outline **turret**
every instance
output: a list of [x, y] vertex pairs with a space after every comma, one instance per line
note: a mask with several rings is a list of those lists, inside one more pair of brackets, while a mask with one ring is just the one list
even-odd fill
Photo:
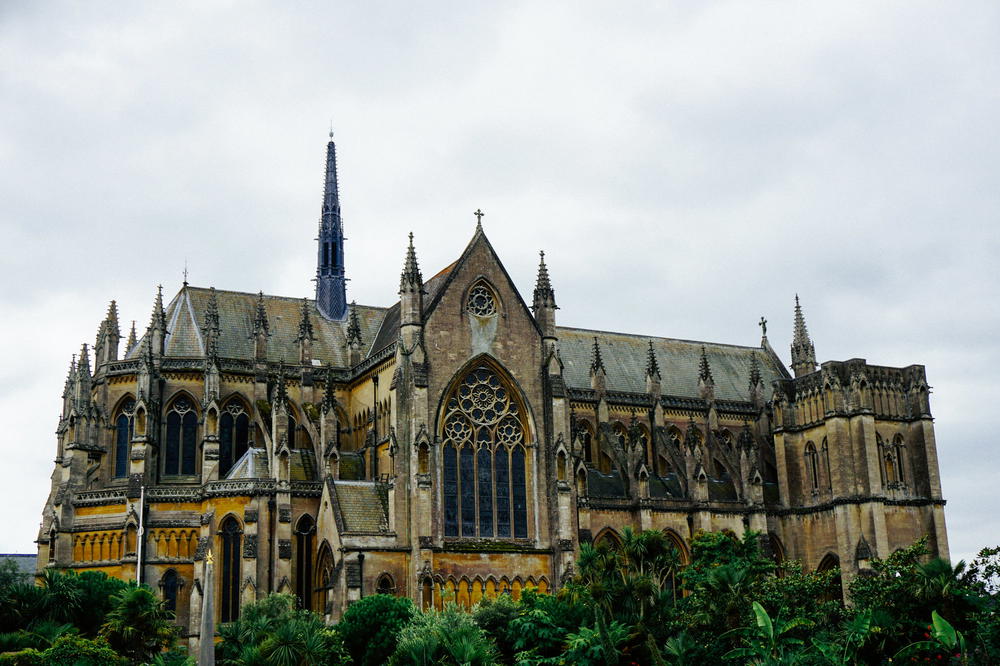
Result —
[[532, 309], [537, 322], [542, 331], [544, 341], [550, 345], [556, 341], [555, 312], [557, 308], [553, 290], [544, 258], [544, 251], [541, 251], [538, 272], [534, 292]]
[[791, 346], [792, 368], [796, 378], [816, 371], [817, 367], [814, 345], [809, 336], [797, 293], [795, 299], [795, 311], [793, 340]]
[[336, 160], [336, 149], [331, 129], [327, 150], [324, 195], [318, 237], [318, 255], [316, 285], [316, 302], [318, 310], [323, 317], [334, 320], [343, 320], [347, 315], [346, 284], [343, 244], [344, 240], [339, 195]]

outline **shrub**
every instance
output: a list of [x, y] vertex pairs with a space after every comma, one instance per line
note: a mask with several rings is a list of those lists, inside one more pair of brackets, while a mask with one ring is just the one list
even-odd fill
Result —
[[380, 666], [395, 652], [399, 633], [410, 621], [414, 613], [412, 602], [406, 598], [377, 594], [360, 599], [349, 606], [337, 628], [343, 639], [344, 645], [356, 664], [360, 666]]

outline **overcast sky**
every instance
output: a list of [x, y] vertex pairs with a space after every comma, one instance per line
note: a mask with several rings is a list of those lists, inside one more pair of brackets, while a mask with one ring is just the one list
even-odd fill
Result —
[[741, 2], [267, 3], [259, 2], [59, 3], [0, 1], [0, 313], [0, 526], [0, 552], [31, 552], [52, 471], [60, 395], [71, 354], [93, 339], [110, 299], [118, 299], [123, 324], [147, 325], [157, 283], [172, 297], [188, 264], [191, 284], [300, 297], [313, 294], [314, 236], [320, 208], [326, 134], [332, 117], [337, 139], [350, 297], [368, 305], [394, 302], [408, 231], [412, 230], [425, 277], [456, 259], [474, 230], [473, 210], [482, 207], [486, 232], [524, 295], [530, 296], [539, 249], [545, 249], [564, 325], [750, 345], [759, 343], [759, 316], [770, 319], [769, 338], [787, 363], [794, 295], [799, 292], [820, 361], [861, 357], [880, 365], [927, 365], [954, 559], [1000, 541], [997, 438], [992, 431], [1000, 362], [997, 254], [1000, 250], [1000, 5], [995, 2]]

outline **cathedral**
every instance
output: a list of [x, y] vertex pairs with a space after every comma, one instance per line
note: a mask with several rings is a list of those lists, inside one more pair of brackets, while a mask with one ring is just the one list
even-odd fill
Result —
[[685, 562], [690, 536], [699, 530], [756, 531], [771, 558], [799, 560], [807, 570], [839, 568], [843, 586], [876, 559], [927, 535], [932, 553], [949, 556], [929, 391], [923, 366], [885, 367], [857, 358], [819, 364], [796, 296], [789, 369], [763, 336], [757, 347], [559, 327], [553, 282], [542, 255], [530, 303], [512, 281], [482, 228], [480, 211], [472, 237], [455, 261], [425, 280], [411, 234], [402, 262], [397, 302], [381, 306], [349, 303], [335, 147], [331, 133], [319, 230], [314, 300], [184, 285], [166, 304], [160, 289], [141, 337], [133, 326], [123, 346], [117, 305], [112, 300], [91, 348], [84, 343], [65, 382], [53, 475], [37, 541], [39, 570], [49, 567], [99, 571], [148, 584], [162, 595], [193, 646], [198, 644], [204, 595], [203, 561], [213, 553], [215, 622], [237, 619], [242, 605], [273, 592], [294, 593], [302, 605], [335, 622], [350, 602], [378, 592], [408, 597], [424, 608], [450, 600], [469, 607], [479, 600], [531, 588], [550, 593], [572, 578], [581, 543], [619, 541], [623, 528], [664, 530]]

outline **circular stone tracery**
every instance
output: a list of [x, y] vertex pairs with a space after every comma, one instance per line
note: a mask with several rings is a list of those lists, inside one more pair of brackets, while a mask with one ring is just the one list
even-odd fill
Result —
[[489, 317], [497, 314], [497, 307], [494, 295], [490, 289], [482, 284], [477, 284], [470, 290], [466, 308], [468, 312], [474, 315], [482, 317]]

